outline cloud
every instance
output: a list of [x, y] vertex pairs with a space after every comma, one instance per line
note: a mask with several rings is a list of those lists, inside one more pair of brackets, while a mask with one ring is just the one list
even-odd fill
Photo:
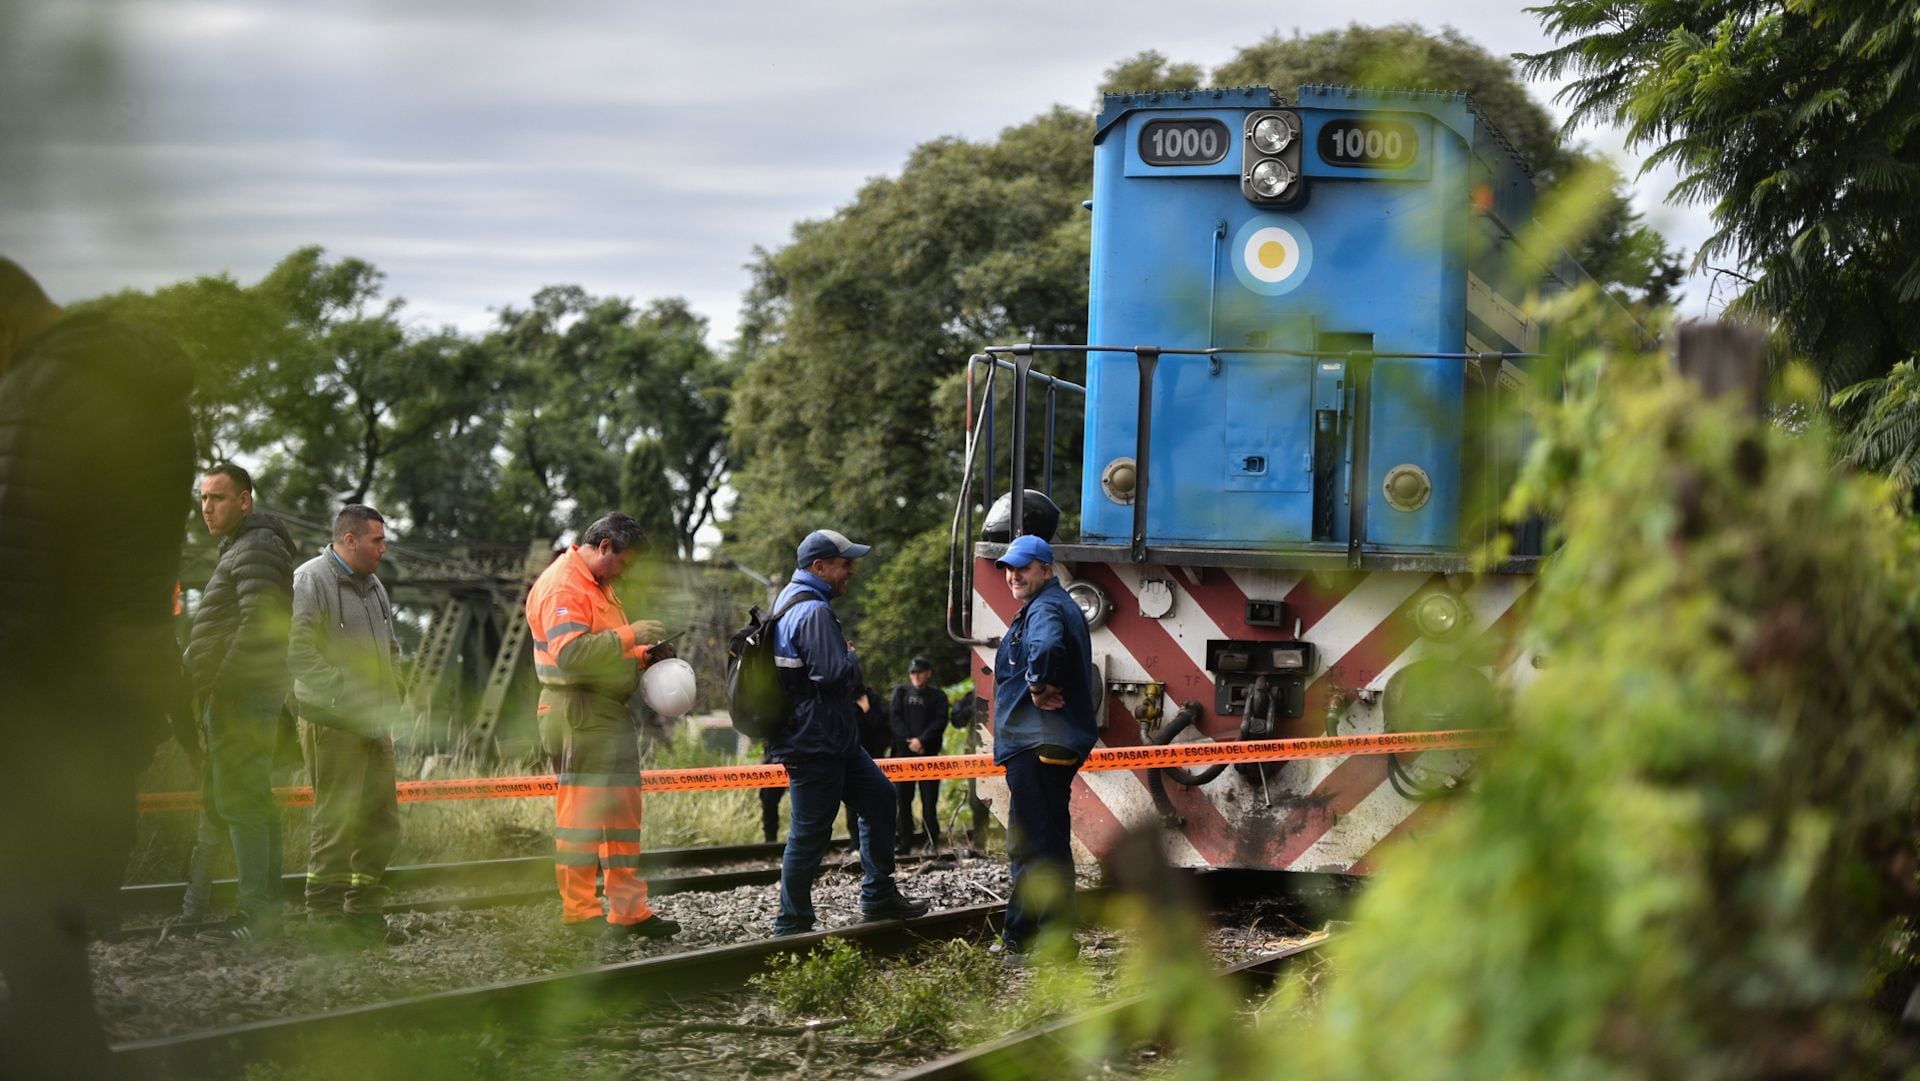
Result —
[[[299, 244], [370, 259], [414, 308], [473, 330], [544, 283], [576, 282], [594, 293], [688, 297], [724, 338], [731, 334], [754, 246], [778, 247], [799, 221], [833, 213], [871, 177], [896, 173], [914, 145], [942, 135], [985, 140], [1060, 103], [1085, 109], [1105, 68], [1146, 48], [1211, 67], [1280, 27], [1271, 4], [1244, 0], [926, 3], [859, 0], [638, 5], [562, 0], [536, 5], [498, 0], [381, 0], [320, 4], [283, 0], [70, 0], [71, 9], [98, 17], [42, 15], [1, 59], [43, 64], [44, 44], [103, 27], [119, 65], [101, 93], [106, 105], [14, 145], [44, 176], [36, 203], [0, 220], [0, 244], [69, 298], [222, 271], [250, 281]], [[1509, 2], [1458, 0], [1445, 10], [1450, 23], [1496, 52], [1544, 46], [1537, 25]], [[1430, 6], [1395, 0], [1314, 13], [1286, 12], [1309, 32], [1346, 23], [1429, 20]], [[33, 67], [0, 88], [42, 78]]]

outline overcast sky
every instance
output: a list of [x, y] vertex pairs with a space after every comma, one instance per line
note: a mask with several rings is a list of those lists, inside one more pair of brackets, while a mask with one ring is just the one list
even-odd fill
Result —
[[[60, 301], [222, 272], [249, 283], [297, 246], [312, 244], [374, 262], [418, 325], [480, 330], [501, 305], [521, 305], [540, 286], [575, 282], [593, 293], [646, 299], [679, 294], [712, 322], [716, 346], [733, 335], [753, 248], [783, 245], [795, 223], [832, 214], [868, 178], [897, 172], [912, 146], [944, 134], [984, 141], [1058, 103], [1089, 109], [1102, 71], [1146, 48], [1211, 69], [1266, 34], [1407, 21], [1452, 26], [1498, 55], [1549, 45], [1521, 0], [1360, 0], [1322, 5], [1214, 0], [891, 2], [460, 2], [274, 3], [263, 0], [0, 0], [0, 86], [10, 118], [0, 120], [0, 250], [30, 268]], [[1641, 183], [1640, 209], [1690, 255], [1705, 231], [1701, 213], [1664, 207], [1665, 182]], [[1618, 146], [1609, 132], [1584, 132], [1595, 146]]]

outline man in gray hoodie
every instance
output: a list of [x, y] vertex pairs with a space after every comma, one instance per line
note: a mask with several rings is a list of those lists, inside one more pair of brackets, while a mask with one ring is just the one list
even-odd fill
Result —
[[375, 573], [388, 543], [383, 517], [371, 507], [355, 503], [344, 508], [334, 522], [330, 546], [295, 570], [292, 624], [288, 653], [300, 721], [302, 750], [315, 793], [306, 897], [310, 920], [344, 922], [344, 930], [359, 943], [392, 945], [405, 940], [404, 932], [385, 926], [383, 875], [400, 838], [391, 723], [401, 704], [400, 660], [388, 594]]

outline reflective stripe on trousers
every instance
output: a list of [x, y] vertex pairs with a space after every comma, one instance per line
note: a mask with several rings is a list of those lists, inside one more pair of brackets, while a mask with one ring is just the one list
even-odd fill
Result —
[[548, 687], [541, 690], [539, 721], [542, 743], [556, 773], [555, 826], [556, 881], [563, 904], [563, 922], [576, 923], [603, 915], [595, 886], [596, 873], [601, 877], [607, 906], [606, 919], [613, 924], [633, 924], [651, 917], [646, 884], [637, 870], [642, 849], [642, 800], [637, 739], [623, 703], [589, 692]]
[[609, 923], [621, 924], [638, 922], [650, 916], [646, 883], [637, 870], [641, 853], [642, 797], [638, 773], [627, 775], [594, 775], [560, 774], [555, 807], [556, 876], [563, 903], [563, 921], [571, 923], [594, 918], [602, 914], [595, 887], [596, 871], [603, 876]]

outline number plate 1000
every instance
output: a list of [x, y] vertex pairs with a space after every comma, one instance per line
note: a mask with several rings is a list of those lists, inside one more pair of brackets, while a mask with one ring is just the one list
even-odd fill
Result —
[[1141, 129], [1138, 147], [1141, 160], [1151, 166], [1184, 166], [1213, 164], [1224, 159], [1230, 144], [1226, 125], [1221, 121], [1210, 119], [1154, 120]]
[[1318, 153], [1325, 163], [1336, 166], [1385, 169], [1401, 169], [1412, 165], [1419, 156], [1418, 134], [1412, 125], [1400, 120], [1369, 119], [1340, 119], [1330, 121], [1321, 128], [1317, 140]]

